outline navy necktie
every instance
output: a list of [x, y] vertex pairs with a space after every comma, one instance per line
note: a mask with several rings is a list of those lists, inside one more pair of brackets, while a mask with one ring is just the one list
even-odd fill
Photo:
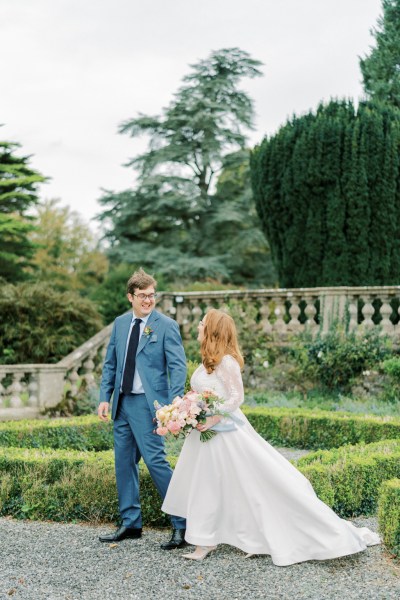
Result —
[[132, 328], [128, 345], [125, 366], [122, 384], [122, 392], [125, 394], [131, 394], [132, 392], [134, 375], [135, 371], [136, 355], [140, 334], [140, 327], [141, 319], [136, 319]]

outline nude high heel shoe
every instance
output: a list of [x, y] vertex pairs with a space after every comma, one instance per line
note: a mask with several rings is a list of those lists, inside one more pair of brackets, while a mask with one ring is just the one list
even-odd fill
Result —
[[187, 559], [196, 560], [202, 560], [211, 552], [217, 548], [217, 546], [197, 546], [195, 551], [193, 553], [187, 554], [183, 554], [182, 556]]

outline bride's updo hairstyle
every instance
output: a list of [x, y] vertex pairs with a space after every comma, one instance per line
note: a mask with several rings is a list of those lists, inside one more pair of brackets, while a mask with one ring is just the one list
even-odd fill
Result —
[[231, 316], [220, 310], [214, 309], [210, 309], [206, 314], [205, 318], [203, 338], [201, 345], [201, 354], [203, 364], [208, 374], [212, 373], [216, 367], [221, 361], [224, 355], [228, 354], [235, 358], [242, 369], [244, 362], [243, 358], [239, 348], [235, 323]]

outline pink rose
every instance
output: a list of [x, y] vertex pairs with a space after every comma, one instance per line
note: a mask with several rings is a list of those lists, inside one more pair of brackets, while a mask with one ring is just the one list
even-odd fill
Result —
[[167, 425], [168, 431], [169, 431], [174, 434], [178, 434], [181, 429], [181, 427], [179, 423], [175, 421], [169, 421]]
[[168, 428], [166, 427], [159, 427], [156, 429], [156, 433], [161, 436], [165, 436], [168, 432]]

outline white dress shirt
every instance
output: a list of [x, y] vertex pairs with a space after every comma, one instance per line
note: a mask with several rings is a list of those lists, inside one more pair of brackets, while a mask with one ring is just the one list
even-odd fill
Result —
[[[131, 333], [133, 325], [136, 319], [141, 318], [139, 337], [139, 342], [141, 337], [146, 326], [147, 321], [151, 313], [144, 317], [138, 317], [133, 313], [130, 327], [127, 339], [125, 351], [125, 355], [122, 374], [125, 369], [126, 357]], [[135, 366], [135, 372], [133, 381], [133, 385], [131, 393], [136, 394], [145, 394], [144, 390], [143, 385], [138, 372], [137, 368]]]

